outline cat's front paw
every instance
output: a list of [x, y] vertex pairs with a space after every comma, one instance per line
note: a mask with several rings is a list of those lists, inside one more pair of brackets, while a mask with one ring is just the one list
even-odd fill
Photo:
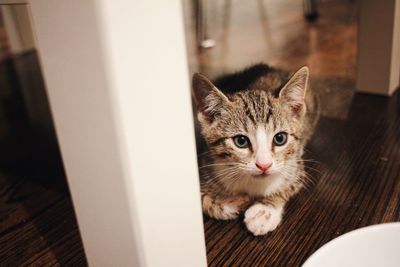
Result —
[[211, 217], [216, 219], [223, 220], [229, 220], [237, 218], [242, 211], [243, 211], [245, 206], [246, 206], [250, 199], [246, 196], [241, 196], [221, 198], [216, 199], [206, 195], [203, 196], [202, 207], [204, 212]]
[[244, 223], [246, 224], [247, 228], [252, 234], [256, 236], [260, 235], [264, 235], [274, 230], [278, 226], [281, 221], [283, 209], [282, 207], [275, 207], [270, 205], [266, 205], [259, 203], [252, 205], [245, 213]]

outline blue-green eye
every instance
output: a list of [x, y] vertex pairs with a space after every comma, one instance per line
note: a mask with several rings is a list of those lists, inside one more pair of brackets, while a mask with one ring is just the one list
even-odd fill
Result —
[[237, 135], [233, 137], [234, 144], [239, 148], [248, 148], [250, 146], [250, 142], [249, 138], [243, 135]]
[[280, 132], [278, 133], [274, 136], [273, 141], [274, 145], [278, 146], [282, 146], [287, 143], [287, 133], [285, 132]]

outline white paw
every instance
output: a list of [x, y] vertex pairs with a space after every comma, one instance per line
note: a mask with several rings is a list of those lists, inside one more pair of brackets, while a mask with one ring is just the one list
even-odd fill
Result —
[[270, 205], [266, 205], [258, 203], [252, 206], [246, 210], [245, 215], [244, 222], [246, 225], [248, 230], [256, 236], [261, 235], [267, 234], [269, 232], [274, 230], [278, 226], [281, 221], [283, 209], [283, 207], [274, 207]]
[[221, 204], [221, 210], [219, 218], [216, 219], [228, 220], [237, 218], [239, 215], [239, 207], [236, 206], [228, 203], [226, 204]]
[[237, 218], [242, 210], [243, 207], [248, 199], [241, 197], [233, 197], [222, 199], [218, 199], [216, 200], [208, 196], [204, 196], [203, 201], [203, 211], [211, 217], [216, 219], [223, 220], [229, 220]]

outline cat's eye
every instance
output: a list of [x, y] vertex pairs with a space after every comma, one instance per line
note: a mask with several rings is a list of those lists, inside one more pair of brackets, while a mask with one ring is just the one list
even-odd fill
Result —
[[249, 138], [243, 135], [236, 135], [238, 136], [234, 136], [233, 139], [235, 145], [240, 148], [248, 148], [250, 146], [250, 142]]
[[284, 146], [282, 145], [286, 144], [288, 138], [287, 137], [287, 133], [285, 132], [281, 132], [277, 133], [274, 137], [273, 140], [274, 145], [279, 146]]

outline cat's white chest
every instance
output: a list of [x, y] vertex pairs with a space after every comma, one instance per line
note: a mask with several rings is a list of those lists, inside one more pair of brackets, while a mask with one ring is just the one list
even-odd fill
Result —
[[249, 176], [245, 176], [234, 183], [225, 185], [229, 191], [237, 193], [243, 193], [247, 194], [252, 197], [264, 197], [273, 194], [282, 190], [285, 185], [285, 180], [277, 174], [276, 175], [272, 175], [262, 179]]

